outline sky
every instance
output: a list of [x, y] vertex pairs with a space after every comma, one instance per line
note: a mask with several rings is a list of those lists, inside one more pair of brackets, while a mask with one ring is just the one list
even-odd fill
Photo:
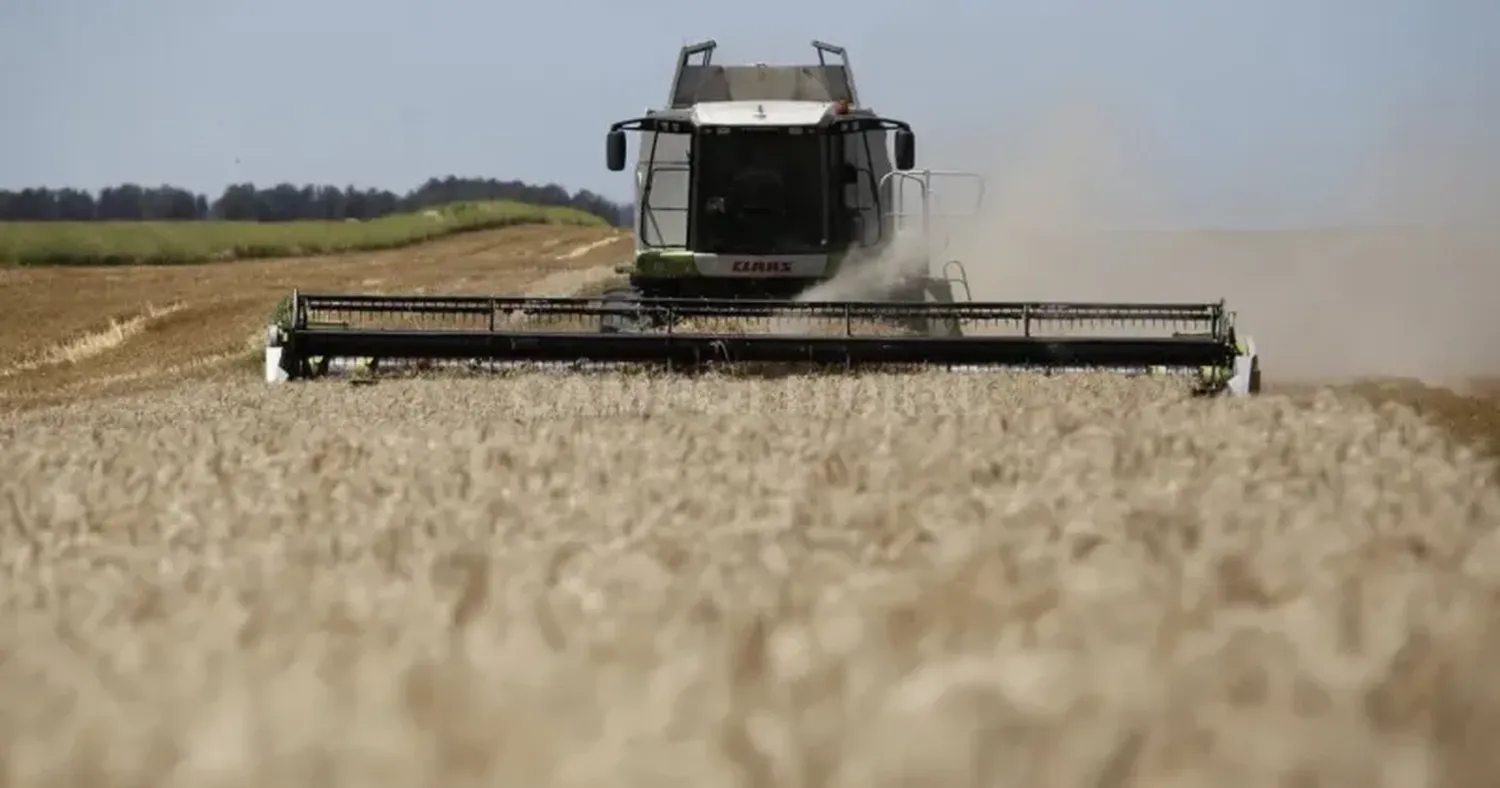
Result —
[[519, 4], [457, 0], [7, 0], [0, 1], [0, 188], [171, 183], [216, 195], [229, 182], [314, 182], [407, 190], [433, 175], [485, 176], [586, 188], [624, 201], [633, 176], [605, 169], [604, 138], [608, 124], [665, 102], [678, 47], [708, 37], [720, 42], [716, 62], [801, 62], [813, 59], [812, 38], [848, 46], [863, 102], [914, 125], [923, 164], [1007, 173], [1050, 156], [1080, 163], [1112, 198], [1114, 218], [1202, 226], [1310, 226], [1363, 222], [1435, 207], [1435, 194], [1465, 193], [1441, 208], [1459, 214], [1500, 203], [1500, 154], [1488, 152], [1500, 130], [1500, 46], [1500, 2], [1489, 0], [867, 0], [758, 0], [736, 4], [679, 0], [557, 0]]

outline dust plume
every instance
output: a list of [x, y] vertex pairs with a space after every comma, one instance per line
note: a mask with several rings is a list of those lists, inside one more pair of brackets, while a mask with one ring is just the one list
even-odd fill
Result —
[[[1104, 100], [1068, 102], [1035, 124], [1028, 134], [1008, 133], [1006, 143], [964, 157], [963, 164], [985, 175], [986, 193], [977, 221], [951, 222], [933, 269], [952, 258], [964, 262], [974, 300], [1224, 301], [1237, 313], [1240, 330], [1256, 339], [1270, 381], [1399, 376], [1445, 385], [1500, 374], [1500, 323], [1492, 314], [1494, 294], [1500, 293], [1500, 230], [1478, 230], [1500, 207], [1500, 157], [1455, 129], [1475, 121], [1428, 112], [1390, 123], [1387, 145], [1364, 152], [1357, 176], [1339, 184], [1343, 205], [1372, 219], [1362, 227], [1282, 231], [1195, 229], [1164, 171], [1153, 167], [1142, 140]], [[804, 296], [808, 300], [875, 296], [911, 250], [904, 249], [852, 271]], [[1261, 171], [1255, 177], [1273, 179], [1288, 196], [1308, 187], [1304, 174]]]
[[[1110, 229], [1107, 217], [1126, 215], [1133, 226], [1181, 227], [1183, 216], [1171, 206], [1167, 181], [1132, 157], [1123, 126], [1100, 112], [1065, 114], [1018, 168], [987, 168], [988, 193], [980, 220], [958, 233], [949, 252], [966, 263], [975, 300], [1224, 300], [1238, 314], [1240, 330], [1256, 338], [1268, 376], [1274, 380], [1401, 376], [1444, 385], [1500, 373], [1500, 325], [1490, 313], [1494, 293], [1500, 293], [1500, 232], [1454, 228], [1496, 204], [1479, 201], [1499, 183], [1493, 157], [1487, 165], [1476, 146], [1461, 151], [1443, 131], [1405, 123], [1400, 144], [1367, 153], [1359, 170], [1370, 182], [1342, 184], [1351, 211], [1363, 210], [1376, 220], [1370, 227], [1302, 231]], [[1275, 173], [1289, 195], [1304, 187], [1296, 172]]]
[[[851, 251], [836, 275], [799, 293], [793, 300], [799, 302], [858, 301], [874, 301], [887, 300], [898, 289], [904, 274], [910, 270], [912, 260], [921, 260], [922, 240], [918, 234], [898, 233], [891, 243], [877, 254], [855, 249]], [[786, 335], [820, 333], [820, 324], [826, 322], [785, 313], [774, 317], [769, 326], [771, 333]]]
[[898, 235], [881, 254], [861, 255], [858, 250], [853, 251], [835, 277], [803, 291], [795, 298], [799, 302], [880, 300], [896, 288], [906, 267], [912, 259], [920, 259], [921, 238], [911, 232]]

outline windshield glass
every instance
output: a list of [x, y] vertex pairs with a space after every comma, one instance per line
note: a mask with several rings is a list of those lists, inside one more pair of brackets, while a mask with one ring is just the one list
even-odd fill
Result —
[[725, 254], [817, 253], [826, 249], [823, 191], [825, 184], [821, 137], [813, 134], [792, 134], [783, 129], [767, 130], [754, 129], [699, 134], [693, 157], [698, 179], [695, 203], [698, 251]]

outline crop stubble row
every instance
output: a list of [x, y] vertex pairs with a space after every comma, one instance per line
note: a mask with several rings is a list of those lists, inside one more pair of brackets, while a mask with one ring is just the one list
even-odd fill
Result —
[[84, 404], [17, 417], [0, 427], [5, 510], [0, 734], [8, 785], [270, 785], [312, 779], [327, 785], [1031, 785], [1478, 785], [1500, 767], [1483, 731], [1500, 729], [1500, 686], [1484, 652], [1500, 646], [1500, 500], [1488, 465], [1406, 410], [1328, 391], [1305, 402], [1273, 396], [1247, 402], [1192, 401], [1170, 380], [925, 375], [680, 381], [525, 374], [506, 380], [400, 380], [363, 388], [328, 382], [274, 390], [217, 384], [117, 405]]

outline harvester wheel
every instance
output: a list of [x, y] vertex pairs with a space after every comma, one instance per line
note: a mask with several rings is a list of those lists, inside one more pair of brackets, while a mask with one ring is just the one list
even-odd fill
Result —
[[[937, 303], [950, 304], [955, 302], [951, 283], [947, 280], [925, 277], [907, 280], [892, 296], [892, 300], [899, 303]], [[932, 337], [959, 337], [963, 335], [959, 322], [955, 319], [933, 319], [917, 317], [899, 319], [899, 325], [916, 334]]]
[[639, 332], [642, 327], [642, 317], [624, 303], [639, 298], [641, 294], [636, 289], [627, 287], [608, 289], [601, 297], [603, 309], [607, 312], [600, 317], [599, 333], [620, 333]]
[[[955, 302], [952, 285], [947, 279], [928, 279], [924, 285], [923, 300], [929, 303], [951, 304]], [[964, 336], [958, 320], [953, 318], [927, 320], [924, 332], [927, 336], [948, 338]]]

